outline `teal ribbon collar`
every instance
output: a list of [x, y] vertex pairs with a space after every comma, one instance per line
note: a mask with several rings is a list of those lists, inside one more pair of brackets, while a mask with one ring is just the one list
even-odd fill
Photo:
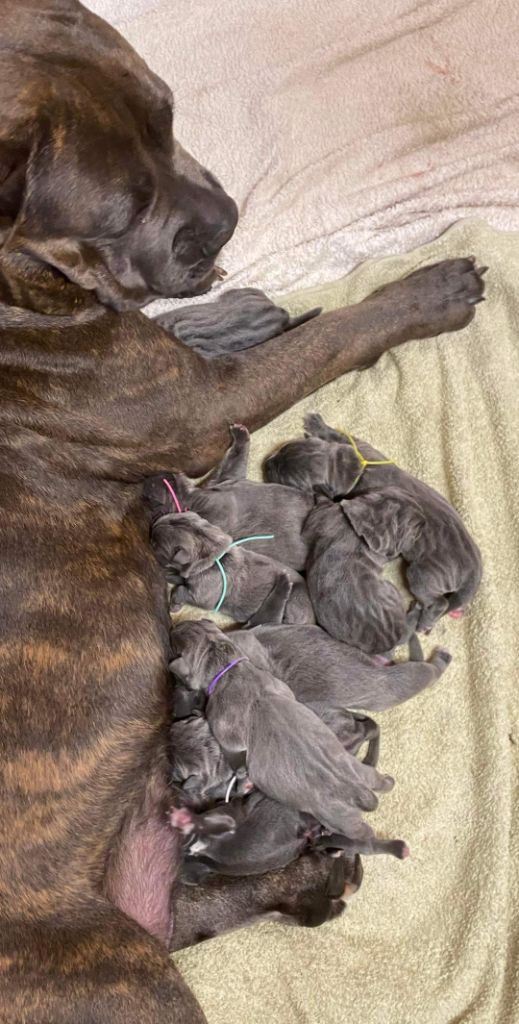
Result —
[[227, 594], [228, 586], [227, 574], [222, 563], [222, 559], [231, 549], [248, 542], [260, 540], [274, 539], [275, 534], [267, 534], [263, 535], [254, 535], [233, 541], [225, 551], [215, 558], [215, 562], [221, 574], [222, 580], [222, 588], [220, 596], [213, 610], [216, 612], [220, 610], [225, 600]]

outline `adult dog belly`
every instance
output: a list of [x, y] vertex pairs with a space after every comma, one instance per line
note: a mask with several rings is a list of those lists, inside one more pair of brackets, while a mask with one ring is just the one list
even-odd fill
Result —
[[[139, 519], [93, 502], [81, 502], [64, 512], [39, 508], [37, 502], [22, 502], [1, 511], [0, 538], [3, 608], [0, 626], [0, 742], [3, 756], [0, 768], [0, 911], [5, 920], [24, 911], [38, 918], [55, 913], [97, 891], [109, 890], [110, 898], [152, 932], [167, 938], [170, 886], [175, 860], [174, 842], [165, 824], [167, 693], [166, 677], [167, 615], [164, 584], [147, 544], [145, 530]], [[150, 883], [156, 868], [157, 885]]]

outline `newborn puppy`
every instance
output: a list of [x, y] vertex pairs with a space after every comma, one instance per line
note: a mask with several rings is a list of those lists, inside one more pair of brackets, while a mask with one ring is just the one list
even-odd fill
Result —
[[[355, 502], [348, 510], [349, 521], [375, 555], [391, 558], [401, 553], [407, 562], [407, 583], [419, 606], [418, 630], [428, 631], [439, 617], [446, 613], [458, 619], [477, 591], [482, 573], [480, 552], [454, 509], [437, 491], [387, 460], [384, 455], [367, 443], [355, 437], [348, 437], [328, 427], [319, 415], [313, 414], [304, 419], [306, 438], [288, 444], [266, 461], [265, 479], [305, 489], [320, 488], [332, 497], [351, 496]], [[385, 510], [384, 500], [392, 498], [391, 512]], [[394, 522], [394, 509], [399, 506], [398, 523]], [[418, 512], [424, 518], [417, 530]], [[399, 549], [403, 542], [405, 551]]]
[[181, 580], [173, 595], [173, 607], [180, 607], [185, 603], [213, 610], [222, 610], [239, 622], [259, 623], [263, 621], [310, 622], [315, 621], [313, 610], [303, 578], [293, 570], [278, 563], [243, 546], [233, 547], [233, 538], [219, 528], [208, 523], [194, 512], [165, 514], [155, 521], [151, 530], [151, 543], [157, 558], [170, 582]]
[[253, 288], [231, 289], [222, 294], [216, 301], [184, 306], [171, 310], [155, 318], [155, 322], [185, 344], [207, 358], [221, 356], [256, 346], [315, 317], [321, 312], [321, 308], [314, 308], [296, 317], [291, 317], [286, 310], [274, 304], [261, 290]]
[[240, 876], [260, 874], [283, 867], [311, 848], [334, 850], [347, 849], [349, 853], [390, 854], [403, 860], [410, 854], [407, 845], [399, 840], [379, 840], [372, 835], [362, 839], [328, 834], [313, 817], [282, 805], [256, 791], [244, 799], [237, 798], [228, 804], [189, 818], [184, 810], [172, 811], [171, 824], [180, 829], [187, 839], [185, 855], [187, 873], [199, 880], [212, 871], [225, 875]]
[[200, 879], [211, 871], [230, 876], [244, 876], [261, 874], [284, 867], [310, 847], [312, 839], [320, 837], [324, 829], [311, 816], [284, 806], [256, 790], [245, 798], [236, 797], [228, 803], [199, 814], [190, 814], [183, 809], [174, 809], [169, 816], [172, 826], [179, 829], [184, 837], [186, 865], [190, 879], [195, 876]]
[[229, 930], [270, 919], [286, 924], [308, 927], [315, 927], [342, 914], [345, 908], [344, 900], [354, 895], [362, 883], [362, 866], [360, 858], [342, 855], [335, 859], [317, 852], [302, 856], [281, 870], [254, 877], [232, 878], [211, 874], [203, 879], [203, 884], [191, 883], [180, 878], [173, 889], [173, 912], [174, 922], [172, 951], [193, 945]]
[[315, 508], [308, 515], [303, 532], [309, 550], [306, 567], [306, 581], [317, 622], [333, 637], [373, 654], [387, 652], [407, 640], [415, 630], [419, 612], [414, 610], [408, 614], [398, 589], [382, 577], [382, 568], [387, 558], [371, 549], [357, 534], [348, 521], [342, 506], [352, 504], [347, 502], [337, 504], [322, 496], [317, 499]]
[[[320, 705], [327, 709], [361, 708], [370, 711], [382, 711], [404, 702], [436, 682], [450, 663], [451, 655], [444, 648], [437, 648], [428, 662], [416, 660], [384, 666], [362, 652], [331, 637], [318, 626], [275, 626], [263, 625], [249, 631], [237, 631], [232, 633], [236, 647], [252, 661], [286, 683], [298, 700], [313, 708], [321, 716]], [[415, 660], [423, 657], [418, 640], [414, 636], [410, 643], [410, 653]]]
[[313, 496], [279, 484], [264, 484], [246, 479], [250, 444], [248, 429], [240, 425], [230, 427], [232, 443], [222, 461], [207, 480], [200, 487], [182, 473], [163, 474], [150, 478], [144, 483], [143, 498], [153, 520], [175, 510], [175, 497], [182, 510], [195, 512], [210, 523], [236, 538], [257, 535], [273, 534], [272, 539], [254, 541], [254, 551], [299, 571], [304, 569], [307, 551], [302, 538], [302, 526], [313, 504]]
[[250, 781], [266, 795], [289, 807], [309, 814], [331, 831], [356, 839], [372, 838], [372, 829], [361, 819], [358, 808], [371, 810], [378, 804], [373, 790], [389, 790], [394, 784], [390, 777], [380, 775], [374, 767], [364, 764], [344, 750], [332, 732], [308, 709], [296, 700], [288, 687], [269, 673], [240, 656], [237, 646], [212, 621], [182, 622], [171, 630], [172, 661], [169, 668], [190, 688], [207, 692], [206, 715], [210, 729], [233, 768], [245, 764]]
[[[234, 777], [232, 789], [233, 795], [243, 794], [250, 790], [250, 783], [243, 768], [235, 773], [225, 758], [204, 717], [197, 713], [172, 723], [170, 727], [170, 780], [179, 797], [181, 803], [197, 811], [204, 811], [212, 804], [224, 800]], [[176, 827], [180, 827], [178, 821]]]

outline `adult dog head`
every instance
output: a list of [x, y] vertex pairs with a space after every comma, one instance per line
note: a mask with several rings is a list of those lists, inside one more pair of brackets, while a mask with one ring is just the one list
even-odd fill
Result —
[[138, 307], [159, 296], [195, 295], [208, 289], [214, 278], [214, 258], [235, 230], [237, 207], [209, 172], [204, 169], [172, 137], [172, 97], [169, 88], [152, 72], [117, 32], [74, 0], [0, 0], [2, 51], [0, 75], [0, 300], [48, 313], [73, 309], [82, 289], [94, 294], [97, 300], [120, 310]]

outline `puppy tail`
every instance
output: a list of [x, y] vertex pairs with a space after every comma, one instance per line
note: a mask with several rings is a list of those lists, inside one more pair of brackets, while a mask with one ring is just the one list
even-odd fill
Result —
[[318, 316], [322, 311], [322, 307], [315, 307], [296, 317], [290, 317], [288, 324], [284, 331], [288, 331]]
[[424, 654], [418, 637], [416, 633], [415, 633], [410, 636], [408, 642], [409, 660], [416, 662], [424, 661]]
[[410, 854], [407, 844], [400, 840], [381, 840], [376, 838], [354, 839], [335, 833], [324, 835], [317, 840], [314, 847], [328, 851], [335, 850], [341, 850], [356, 854], [382, 854], [391, 855], [401, 860], [407, 859]]

